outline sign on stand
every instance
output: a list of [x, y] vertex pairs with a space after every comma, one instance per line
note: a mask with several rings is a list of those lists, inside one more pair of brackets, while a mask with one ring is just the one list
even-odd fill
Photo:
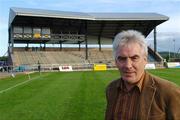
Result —
[[73, 71], [72, 66], [59, 66], [59, 71]]

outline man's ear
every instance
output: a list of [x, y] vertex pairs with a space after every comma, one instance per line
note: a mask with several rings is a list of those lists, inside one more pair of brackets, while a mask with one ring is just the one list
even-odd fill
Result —
[[146, 54], [144, 57], [144, 60], [147, 64], [148, 62], [148, 58]]
[[117, 66], [117, 61], [116, 57], [114, 57], [114, 61], [116, 66]]

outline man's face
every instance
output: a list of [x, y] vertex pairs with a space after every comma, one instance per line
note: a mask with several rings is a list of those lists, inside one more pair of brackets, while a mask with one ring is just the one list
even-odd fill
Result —
[[116, 52], [116, 64], [118, 68], [120, 71], [122, 79], [126, 82], [130, 84], [134, 84], [138, 82], [140, 79], [144, 71], [145, 66], [147, 62], [147, 58], [142, 49], [138, 43], [129, 43], [126, 45], [121, 47], [121, 49], [119, 46]]

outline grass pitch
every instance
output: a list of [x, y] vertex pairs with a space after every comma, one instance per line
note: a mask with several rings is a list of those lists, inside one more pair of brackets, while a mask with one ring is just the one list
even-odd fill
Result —
[[[31, 79], [29, 80], [27, 75], [18, 75], [14, 78], [6, 78], [0, 80], [0, 120], [104, 120], [104, 115], [106, 104], [105, 93], [105, 89], [108, 83], [112, 80], [119, 78], [119, 71], [108, 71], [96, 72], [90, 71], [88, 72], [68, 72], [66, 73], [62, 72], [46, 73], [42, 73], [41, 76], [37, 73], [31, 74]], [[174, 82], [180, 86], [180, 69], [162, 69], [160, 70], [150, 70], [150, 72], [156, 75]]]

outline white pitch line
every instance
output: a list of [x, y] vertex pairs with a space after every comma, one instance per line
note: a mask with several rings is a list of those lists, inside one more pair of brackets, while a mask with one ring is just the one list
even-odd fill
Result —
[[12, 89], [19, 86], [29, 82], [42, 76], [38, 76], [38, 77], [33, 78], [29, 80], [19, 83], [13, 86], [6, 89], [0, 91], [0, 94]]

